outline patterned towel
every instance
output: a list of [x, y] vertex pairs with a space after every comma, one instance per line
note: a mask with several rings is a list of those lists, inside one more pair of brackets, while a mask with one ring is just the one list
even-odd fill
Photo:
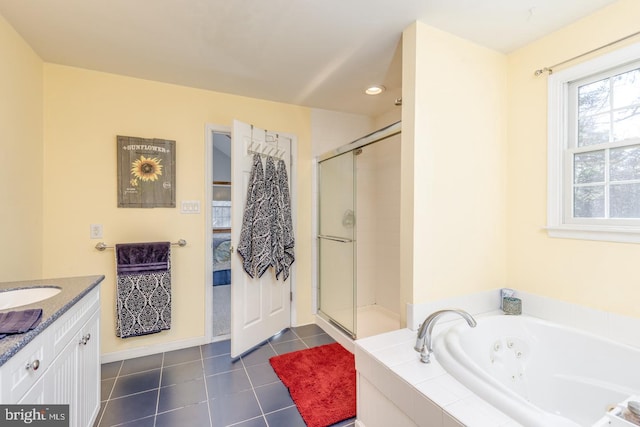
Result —
[[282, 236], [278, 243], [282, 246], [277, 250], [278, 262], [276, 266], [276, 277], [283, 272], [283, 281], [287, 279], [290, 273], [290, 268], [295, 260], [294, 251], [295, 242], [292, 221], [290, 195], [288, 185], [288, 177], [284, 160], [279, 160], [277, 171], [278, 203], [278, 208], [277, 212], [278, 218], [277, 222], [282, 233]]
[[262, 165], [259, 154], [254, 154], [252, 167], [248, 183], [245, 208], [243, 214], [243, 220], [241, 228], [240, 238], [237, 249], [237, 253], [243, 258], [243, 268], [250, 277], [254, 278], [254, 271], [252, 255], [252, 234], [254, 211], [255, 211], [254, 192], [259, 192], [260, 181], [264, 187], [264, 182]]
[[243, 259], [243, 268], [251, 278], [261, 277], [270, 266], [274, 266], [277, 279], [281, 273], [286, 281], [290, 272], [290, 268], [294, 261], [294, 247], [295, 243], [292, 222], [289, 188], [285, 162], [280, 159], [277, 169], [272, 157], [267, 156], [264, 173], [260, 156], [255, 153], [247, 191], [247, 198], [238, 248], [238, 252]]
[[267, 164], [267, 169], [264, 173], [260, 155], [254, 154], [252, 167], [247, 191], [247, 195], [239, 243], [237, 251], [243, 259], [243, 268], [251, 278], [261, 277], [272, 263], [270, 226], [271, 218], [269, 211], [269, 198], [265, 190], [267, 180], [273, 180], [275, 170]]
[[283, 270], [283, 266], [282, 262], [284, 258], [284, 221], [282, 221], [282, 202], [281, 204], [282, 192], [279, 171], [276, 171], [272, 189], [270, 193], [270, 211], [272, 212], [271, 231], [272, 264], [275, 270], [276, 280]]
[[[123, 338], [160, 332], [171, 328], [171, 279], [170, 256], [170, 242], [165, 242], [167, 249], [166, 269], [146, 272], [122, 273], [117, 273], [116, 312], [116, 336]], [[116, 264], [121, 265], [118, 255], [124, 251], [116, 245]], [[149, 245], [158, 245], [158, 243], [153, 243]]]

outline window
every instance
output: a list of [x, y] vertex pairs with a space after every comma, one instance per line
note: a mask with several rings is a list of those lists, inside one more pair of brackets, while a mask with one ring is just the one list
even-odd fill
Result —
[[549, 172], [548, 228], [549, 236], [629, 242], [640, 242], [640, 45], [634, 45], [551, 75], [549, 79]]
[[214, 232], [229, 232], [231, 227], [231, 185], [227, 182], [213, 182], [212, 203], [212, 226]]

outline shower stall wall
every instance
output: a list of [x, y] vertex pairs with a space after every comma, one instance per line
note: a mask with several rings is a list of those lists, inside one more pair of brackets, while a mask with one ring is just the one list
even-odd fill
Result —
[[400, 167], [400, 122], [319, 157], [318, 166], [318, 219], [318, 255], [319, 313], [353, 338], [361, 338], [396, 329], [400, 327], [399, 245]]

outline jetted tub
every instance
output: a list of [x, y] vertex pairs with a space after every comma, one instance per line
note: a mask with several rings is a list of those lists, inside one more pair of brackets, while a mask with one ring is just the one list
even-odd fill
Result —
[[526, 427], [560, 427], [591, 426], [604, 416], [610, 407], [634, 394], [640, 394], [640, 350], [585, 332], [528, 316], [497, 315], [477, 318], [477, 327], [471, 328], [463, 321], [435, 335], [434, 352], [436, 360], [456, 379], [479, 396]]

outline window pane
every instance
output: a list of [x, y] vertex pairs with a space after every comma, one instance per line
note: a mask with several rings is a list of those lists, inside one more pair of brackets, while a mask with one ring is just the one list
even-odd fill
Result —
[[212, 226], [215, 228], [231, 228], [231, 201], [212, 201]]
[[610, 217], [615, 218], [640, 218], [640, 184], [636, 183], [637, 184], [621, 184], [611, 185], [610, 190]]
[[610, 114], [601, 114], [594, 116], [580, 117], [578, 124], [578, 145], [579, 147], [609, 142], [610, 126]]
[[640, 69], [636, 69], [631, 71], [623, 73], [613, 77], [613, 100], [614, 108], [621, 108], [640, 103]]
[[578, 184], [587, 183], [604, 182], [605, 162], [605, 154], [603, 150], [574, 154], [574, 183]]
[[579, 218], [599, 218], [604, 217], [604, 186], [585, 186], [574, 188], [574, 217]]
[[639, 145], [610, 149], [610, 181], [620, 181], [640, 179], [640, 145]]
[[610, 110], [609, 93], [609, 78], [578, 87], [578, 112], [580, 118], [587, 115], [593, 115]]
[[632, 108], [627, 108], [614, 112], [613, 139], [615, 141], [619, 141], [631, 138], [635, 138], [640, 136], [640, 107], [636, 107]]
[[213, 184], [213, 192], [212, 199], [216, 201], [231, 201], [231, 189], [230, 185], [221, 185]]

